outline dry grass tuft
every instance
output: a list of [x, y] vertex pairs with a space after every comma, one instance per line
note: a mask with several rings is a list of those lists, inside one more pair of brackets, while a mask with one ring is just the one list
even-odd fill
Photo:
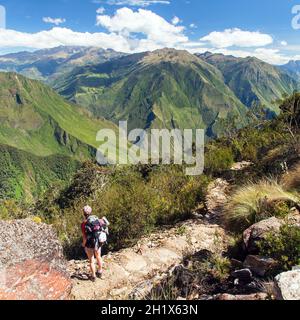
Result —
[[240, 231], [257, 222], [272, 216], [281, 216], [288, 213], [290, 207], [300, 202], [300, 197], [295, 193], [287, 191], [281, 184], [273, 180], [264, 180], [258, 183], [250, 183], [238, 189], [232, 196], [225, 209], [224, 219], [229, 227], [236, 231]]

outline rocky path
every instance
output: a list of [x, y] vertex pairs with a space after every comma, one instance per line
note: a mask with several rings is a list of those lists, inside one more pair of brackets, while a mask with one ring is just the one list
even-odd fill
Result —
[[226, 180], [222, 179], [219, 178], [212, 182], [208, 187], [208, 192], [206, 198], [207, 218], [209, 222], [218, 224], [220, 223], [220, 219], [222, 215], [224, 206], [225, 206], [228, 198], [228, 193], [230, 185], [229, 184]]
[[223, 229], [216, 225], [207, 225], [198, 220], [192, 220], [178, 225], [171, 229], [163, 231], [141, 239], [135, 247], [122, 250], [104, 257], [104, 267], [105, 271], [103, 279], [99, 279], [94, 283], [87, 281], [78, 280], [77, 276], [81, 275], [88, 272], [88, 265], [86, 261], [69, 261], [69, 272], [74, 276], [72, 295], [74, 299], [86, 300], [95, 299], [124, 299], [133, 294], [137, 298], [141, 298], [144, 291], [156, 281], [160, 280], [162, 275], [168, 270], [181, 262], [184, 255], [188, 253], [193, 253], [205, 249], [214, 252], [220, 250], [224, 247], [226, 237]]
[[[175, 266], [181, 263], [182, 259], [185, 254], [192, 254], [198, 251], [206, 249], [212, 252], [219, 252], [226, 248], [227, 237], [224, 230], [220, 225], [220, 217], [223, 211], [223, 208], [227, 201], [230, 185], [225, 179], [217, 179], [209, 185], [206, 200], [206, 213], [205, 217], [197, 215], [195, 219], [179, 224], [173, 228], [164, 230], [141, 239], [135, 247], [122, 250], [116, 253], [110, 254], [104, 257], [104, 267], [105, 271], [103, 279], [98, 279], [95, 283], [79, 280], [81, 276], [88, 273], [88, 265], [87, 261], [69, 261], [69, 271], [73, 278], [73, 288], [72, 295], [74, 299], [88, 300], [93, 299], [124, 299], [130, 297], [137, 298], [141, 298], [150, 291], [154, 284], [159, 282], [166, 274], [166, 270], [170, 270]], [[247, 164], [236, 164], [231, 170], [242, 170]]]

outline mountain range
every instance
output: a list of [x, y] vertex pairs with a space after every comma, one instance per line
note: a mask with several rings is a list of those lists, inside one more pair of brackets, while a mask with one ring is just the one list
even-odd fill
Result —
[[54, 86], [57, 91], [68, 99], [88, 108], [95, 115], [100, 115], [114, 122], [121, 120], [128, 120], [131, 128], [151, 128], [164, 127], [168, 128], [179, 127], [204, 128], [208, 137], [214, 137], [220, 135], [224, 130], [224, 120], [237, 118], [237, 123], [241, 126], [247, 123], [246, 114], [254, 105], [258, 105], [267, 110], [269, 115], [273, 116], [281, 111], [275, 101], [282, 98], [286, 94], [290, 94], [299, 88], [299, 82], [283, 70], [258, 59], [249, 57], [244, 59], [210, 53], [194, 55], [187, 52], [173, 49], [164, 49], [155, 51], [121, 57], [104, 63], [76, 68], [68, 74], [58, 78]]
[[210, 138], [218, 137], [233, 126], [242, 127], [249, 123], [248, 115], [254, 105], [267, 110], [271, 116], [280, 112], [275, 101], [300, 88], [297, 78], [298, 62], [293, 62], [279, 68], [254, 58], [238, 58], [211, 53], [199, 54], [192, 54], [186, 51], [167, 49], [129, 55], [99, 48], [73, 47], [59, 47], [51, 49], [11, 54], [0, 57], [0, 77], [0, 135], [1, 161], [6, 169], [2, 171], [0, 190], [0, 198], [7, 197], [22, 198], [25, 194], [29, 197], [36, 196], [56, 181], [66, 182], [82, 161], [94, 157], [97, 146], [96, 133], [103, 128], [117, 130], [116, 124], [121, 120], [128, 120], [129, 129], [140, 128], [146, 129], [157, 128], [202, 128], [206, 130], [206, 136]]
[[222, 74], [218, 69], [186, 51], [179, 51], [172, 49], [165, 49], [152, 52], [131, 55], [96, 65], [78, 68], [58, 80], [55, 85], [55, 89], [66, 98], [88, 108], [95, 116], [102, 116], [111, 121], [128, 120], [130, 129], [135, 128], [203, 128], [207, 130], [207, 136], [221, 134], [220, 120], [234, 116], [238, 117], [241, 125], [245, 123], [247, 108], [239, 100], [225, 83]]
[[286, 64], [282, 66], [281, 67], [282, 70], [286, 72], [295, 79], [295, 80], [300, 81], [300, 61], [298, 60], [291, 60]]
[[71, 71], [77, 67], [91, 64], [104, 62], [117, 57], [123, 56], [125, 54], [116, 52], [113, 50], [109, 50], [93, 47], [70, 46], [70, 47], [61, 46], [51, 49], [45, 49], [32, 52], [21, 52], [4, 55], [0, 57], [0, 71], [18, 72], [19, 73], [30, 78], [44, 81], [51, 84], [58, 76]]

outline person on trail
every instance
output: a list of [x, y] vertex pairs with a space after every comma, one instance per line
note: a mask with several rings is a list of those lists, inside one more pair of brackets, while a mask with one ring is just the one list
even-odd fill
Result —
[[[81, 225], [81, 228], [83, 237], [83, 241], [82, 245], [84, 248], [89, 260], [90, 268], [92, 274], [90, 280], [95, 282], [97, 277], [101, 279], [103, 272], [103, 264], [101, 256], [101, 250], [103, 245], [107, 240], [108, 227], [109, 223], [105, 217], [101, 219], [97, 217], [92, 215], [92, 208], [89, 206], [85, 206], [83, 209], [84, 219]], [[94, 258], [96, 258], [98, 266], [97, 273], [95, 268]]]

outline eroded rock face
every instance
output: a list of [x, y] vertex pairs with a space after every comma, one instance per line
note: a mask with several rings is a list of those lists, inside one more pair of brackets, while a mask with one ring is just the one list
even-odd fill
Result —
[[279, 232], [281, 227], [282, 226], [284, 222], [281, 220], [274, 217], [272, 217], [272, 218], [261, 221], [253, 225], [246, 230], [244, 231], [243, 236], [244, 244], [246, 249], [248, 253], [253, 254], [258, 254], [259, 250], [257, 245], [259, 241], [263, 239], [271, 232]]
[[300, 300], [300, 270], [292, 270], [294, 271], [285, 272], [278, 275], [275, 279], [276, 291], [277, 299], [282, 300]]
[[37, 224], [30, 220], [17, 220], [9, 222], [0, 221], [0, 300], [56, 300], [67, 299], [70, 294], [72, 286], [71, 280], [66, 272], [66, 263], [63, 256], [62, 248], [52, 227], [44, 224]]

